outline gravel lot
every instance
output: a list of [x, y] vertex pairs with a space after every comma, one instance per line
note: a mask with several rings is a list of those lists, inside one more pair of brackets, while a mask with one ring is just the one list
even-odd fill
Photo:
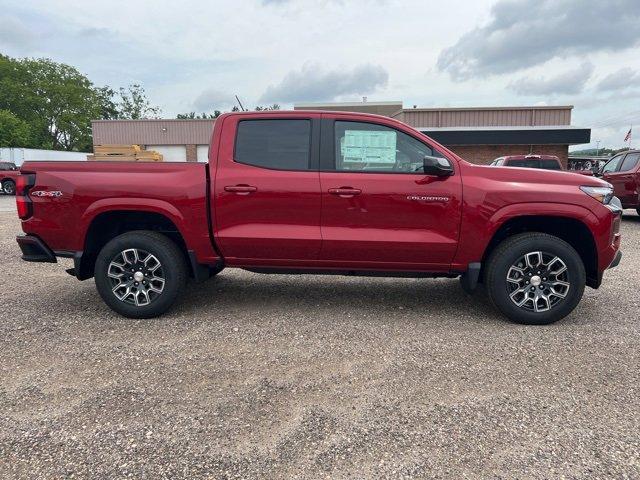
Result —
[[91, 281], [79, 282], [63, 272], [67, 265], [21, 263], [14, 237], [20, 230], [11, 197], [0, 197], [0, 267], [3, 273], [0, 294], [0, 478], [365, 478], [640, 478], [640, 277], [640, 218], [630, 211], [623, 219], [623, 263], [608, 273], [601, 290], [588, 289], [580, 306], [565, 321], [544, 328], [509, 324], [488, 307], [482, 295], [465, 297], [456, 280], [379, 279], [311, 276], [270, 276], [230, 270], [204, 284], [195, 285], [176, 309], [158, 320], [133, 321], [114, 315], [100, 300]]

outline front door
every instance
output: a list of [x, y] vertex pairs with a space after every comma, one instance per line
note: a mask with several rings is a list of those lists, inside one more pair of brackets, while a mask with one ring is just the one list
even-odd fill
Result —
[[317, 260], [321, 244], [320, 219], [320, 190], [317, 147], [319, 134], [319, 116], [294, 114], [284, 117], [280, 114], [272, 118], [232, 117], [225, 118], [215, 176], [214, 200], [211, 205], [216, 229], [215, 240], [229, 265], [285, 265], [297, 260]]
[[618, 196], [624, 207], [636, 207], [638, 200], [638, 185], [636, 179], [640, 157], [640, 153], [628, 153], [620, 163], [618, 169], [610, 173], [605, 176], [606, 180], [614, 185], [615, 195]]
[[321, 172], [320, 177], [322, 196], [322, 230], [323, 242], [321, 257], [322, 261], [335, 261], [354, 268], [400, 270], [406, 269], [447, 271], [457, 248], [461, 211], [462, 187], [457, 161], [445, 160], [454, 163], [454, 175], [444, 178], [425, 176], [423, 169], [424, 156], [442, 156], [409, 129], [402, 131], [393, 124], [342, 121], [325, 114], [322, 124]]

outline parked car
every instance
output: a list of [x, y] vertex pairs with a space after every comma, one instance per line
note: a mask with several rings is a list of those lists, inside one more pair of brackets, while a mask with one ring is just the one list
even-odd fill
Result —
[[19, 170], [14, 163], [6, 162], [0, 162], [0, 190], [6, 193], [11, 195], [15, 194], [16, 186], [16, 178], [19, 174]]
[[229, 267], [264, 273], [365, 275], [413, 277], [460, 277], [463, 289], [470, 293], [483, 282], [494, 305], [512, 321], [543, 325], [560, 319], [573, 310], [582, 297], [585, 285], [598, 289], [605, 270], [620, 262], [620, 205], [609, 184], [599, 179], [541, 170], [524, 177], [516, 169], [494, 168], [470, 164], [423, 134], [394, 119], [373, 115], [341, 112], [285, 111], [223, 114], [215, 123], [207, 163], [51, 162], [26, 162], [18, 178], [17, 205], [25, 235], [17, 238], [25, 261], [55, 262], [57, 256], [74, 258], [71, 274], [82, 280], [94, 277], [97, 290], [109, 307], [127, 317], [150, 318], [165, 313], [183, 291], [188, 276], [203, 280]]
[[614, 189], [615, 195], [619, 197], [623, 208], [628, 209], [635, 209], [640, 216], [640, 150], [634, 150], [621, 153], [612, 157], [603, 167], [599, 173], [601, 177], [612, 185]]
[[[568, 171], [564, 167], [557, 156], [547, 155], [527, 154], [529, 155], [513, 155], [500, 157], [494, 160], [489, 166], [497, 166], [516, 167]], [[570, 172], [589, 176], [593, 175], [592, 170], [571, 170]]]

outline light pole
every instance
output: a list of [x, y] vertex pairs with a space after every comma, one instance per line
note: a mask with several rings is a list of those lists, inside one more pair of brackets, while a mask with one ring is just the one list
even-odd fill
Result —
[[597, 147], [596, 152], [596, 156], [599, 156], [599, 148], [600, 140], [598, 140], [596, 141]]

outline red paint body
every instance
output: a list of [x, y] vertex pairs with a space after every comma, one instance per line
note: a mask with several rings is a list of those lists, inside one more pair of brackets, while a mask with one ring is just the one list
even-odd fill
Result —
[[[618, 167], [614, 170], [603, 174], [602, 178], [613, 185], [615, 194], [620, 200], [624, 208], [640, 208], [640, 150], [623, 153], [623, 157], [619, 163]], [[628, 169], [623, 170], [623, 166], [626, 159], [632, 155], [635, 159], [635, 165]], [[610, 162], [615, 160], [613, 158]]]
[[[16, 179], [19, 174], [19, 170], [8, 170], [0, 168], [0, 186], [4, 180], [11, 180], [16, 183]], [[8, 162], [0, 162], [0, 165], [7, 163]]]
[[[284, 112], [224, 114], [216, 121], [209, 153], [209, 164], [185, 163], [55, 162], [26, 162], [21, 171], [35, 175], [35, 184], [29, 191], [61, 191], [61, 197], [31, 197], [33, 216], [22, 221], [23, 231], [39, 238], [56, 252], [82, 252], [89, 227], [98, 214], [116, 210], [157, 212], [172, 221], [199, 263], [212, 264], [222, 258], [227, 266], [344, 270], [404, 271], [454, 274], [466, 271], [469, 263], [480, 262], [492, 238], [504, 222], [521, 216], [543, 215], [580, 220], [591, 232], [597, 249], [599, 274], [613, 261], [620, 242], [610, 210], [578, 189], [582, 185], [603, 186], [602, 180], [564, 172], [471, 165], [421, 133], [391, 118], [355, 113], [295, 111]], [[419, 173], [365, 173], [354, 171], [281, 171], [241, 164], [234, 161], [234, 143], [239, 119], [301, 118], [319, 122], [334, 119], [374, 123], [394, 128], [438, 150], [453, 166], [453, 176], [435, 177]], [[319, 132], [311, 147], [320, 151]]]

